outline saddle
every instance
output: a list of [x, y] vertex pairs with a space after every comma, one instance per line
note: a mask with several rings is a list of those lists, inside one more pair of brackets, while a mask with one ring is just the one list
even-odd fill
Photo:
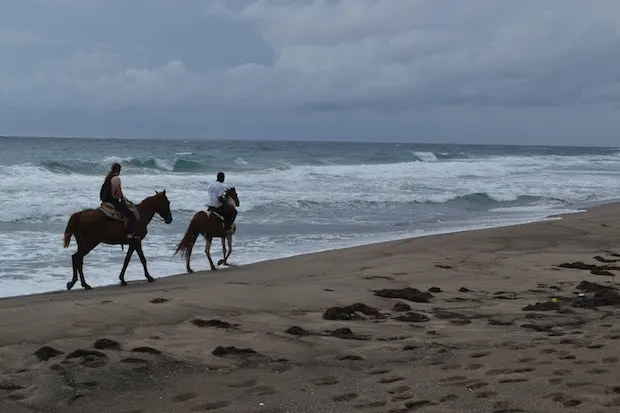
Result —
[[[225, 220], [223, 216], [215, 211], [206, 209], [205, 212], [207, 214], [207, 218], [212, 214], [216, 216], [222, 223], [222, 227], [224, 227], [224, 222]], [[231, 235], [235, 233], [236, 231], [236, 222], [233, 222], [229, 231], [228, 230], [226, 235]]]
[[[120, 221], [124, 223], [126, 229], [128, 224], [128, 219], [124, 216], [118, 211], [116, 209], [114, 205], [108, 202], [102, 202], [100, 207], [98, 209], [102, 211], [106, 217], [112, 220]], [[136, 206], [130, 201], [126, 201], [127, 205], [129, 209], [134, 215], [136, 220], [139, 220], [139, 214]]]

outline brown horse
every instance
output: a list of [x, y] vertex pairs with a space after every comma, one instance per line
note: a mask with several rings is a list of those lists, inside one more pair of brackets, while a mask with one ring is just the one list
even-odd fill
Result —
[[119, 278], [122, 286], [128, 285], [123, 277], [134, 250], [137, 252], [144, 269], [145, 276], [149, 283], [155, 281], [150, 275], [147, 269], [146, 260], [142, 248], [141, 240], [147, 235], [147, 227], [156, 213], [160, 215], [166, 224], [170, 224], [172, 220], [169, 201], [164, 190], [146, 198], [135, 206], [139, 217], [135, 223], [135, 238], [128, 239], [125, 225], [120, 216], [116, 219], [108, 217], [101, 209], [87, 209], [72, 214], [69, 220], [64, 233], [64, 248], [68, 248], [72, 236], [76, 238], [77, 252], [72, 255], [73, 277], [71, 281], [67, 283], [67, 290], [71, 289], [77, 281], [78, 271], [82, 287], [88, 290], [92, 288], [85, 281], [83, 270], [83, 258], [100, 243], [120, 245], [129, 245], [122, 269]]
[[[222, 238], [223, 258], [218, 261], [218, 265], [227, 264], [227, 260], [232, 251], [232, 238], [236, 230], [236, 225], [234, 222], [230, 231], [225, 234], [223, 218], [218, 214], [208, 211], [200, 211], [195, 214], [191, 220], [187, 230], [179, 244], [176, 247], [174, 255], [178, 255], [179, 251], [186, 261], [186, 269], [189, 274], [193, 272], [190, 266], [190, 259], [194, 244], [199, 235], [203, 235], [206, 241], [205, 251], [212, 271], [217, 269], [214, 264], [211, 257], [210, 250], [213, 238]], [[235, 209], [240, 205], [235, 187], [230, 187], [223, 196], [225, 202]], [[228, 252], [226, 246], [226, 240], [228, 245]]]

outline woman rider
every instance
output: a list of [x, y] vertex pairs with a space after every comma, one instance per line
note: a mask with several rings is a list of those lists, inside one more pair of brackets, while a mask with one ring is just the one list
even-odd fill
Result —
[[135, 216], [129, 209], [125, 201], [124, 195], [122, 191], [120, 177], [121, 165], [118, 163], [114, 163], [105, 178], [100, 191], [100, 200], [103, 202], [110, 202], [124, 217], [128, 218], [128, 233], [127, 238], [134, 238], [135, 234]]

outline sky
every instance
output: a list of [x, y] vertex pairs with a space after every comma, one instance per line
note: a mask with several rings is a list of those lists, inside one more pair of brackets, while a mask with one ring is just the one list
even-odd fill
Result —
[[190, 138], [301, 139], [319, 140], [620, 146], [620, 0], [236, 0], [3, 0], [0, 5], [0, 135]]

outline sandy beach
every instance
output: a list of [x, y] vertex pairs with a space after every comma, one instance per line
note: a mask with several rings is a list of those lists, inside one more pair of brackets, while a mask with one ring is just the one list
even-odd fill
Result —
[[[189, 412], [281, 413], [288, 412], [608, 412], [620, 408], [620, 325], [616, 322], [620, 300], [611, 277], [620, 270], [620, 241], [617, 228], [620, 204], [610, 204], [542, 223], [419, 238], [282, 259], [235, 268], [163, 278], [156, 268], [149, 268], [158, 281], [150, 284], [139, 278], [126, 287], [108, 287], [44, 294], [0, 300], [0, 412], [105, 412], [126, 413]], [[192, 263], [195, 269], [207, 268], [201, 242], [197, 244]], [[119, 250], [118, 266], [110, 268], [110, 279], [116, 279], [124, 258]], [[130, 265], [140, 266], [136, 257]]]

